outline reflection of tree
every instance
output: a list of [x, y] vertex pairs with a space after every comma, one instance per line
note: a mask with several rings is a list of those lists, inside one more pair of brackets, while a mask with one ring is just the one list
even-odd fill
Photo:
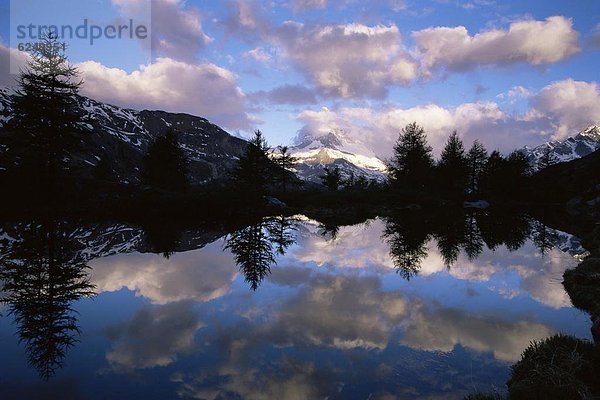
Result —
[[483, 247], [484, 243], [478, 226], [475, 212], [471, 211], [465, 215], [465, 231], [463, 247], [466, 254], [469, 260], [473, 260], [483, 251]]
[[502, 211], [498, 210], [485, 212], [480, 214], [477, 219], [478, 225], [480, 229], [482, 238], [489, 249], [493, 250], [503, 244], [512, 252], [523, 246], [530, 233], [530, 222], [527, 216], [512, 210]]
[[88, 282], [87, 267], [84, 262], [73, 261], [76, 248], [73, 242], [61, 231], [55, 222], [41, 225], [32, 225], [24, 231], [21, 239], [14, 244], [11, 259], [3, 260], [0, 266], [0, 276], [6, 296], [1, 301], [7, 304], [9, 312], [14, 318], [17, 325], [20, 341], [25, 343], [30, 365], [37, 369], [42, 378], [48, 379], [62, 366], [67, 350], [77, 342], [77, 337], [80, 333], [72, 303], [82, 297], [93, 295], [93, 286]]
[[340, 229], [340, 225], [325, 224], [321, 224], [318, 231], [320, 235], [328, 240], [334, 241], [336, 239]]
[[403, 277], [408, 280], [419, 272], [421, 267], [421, 263], [427, 254], [425, 243], [429, 238], [430, 235], [424, 222], [417, 218], [406, 216], [404, 218], [395, 216], [386, 220], [386, 227], [384, 232], [384, 236], [390, 248], [390, 255], [399, 274]]
[[434, 235], [437, 241], [437, 246], [443, 259], [445, 264], [449, 267], [456, 262], [460, 253], [460, 246], [464, 243], [465, 231], [465, 217], [462, 212], [458, 213], [452, 213], [444, 214], [444, 218], [436, 222], [437, 227]]
[[181, 232], [179, 228], [169, 221], [153, 220], [143, 226], [144, 233], [144, 237], [152, 252], [158, 254], [162, 254], [164, 258], [169, 259], [175, 252], [180, 242]]
[[533, 242], [540, 252], [543, 257], [547, 251], [554, 247], [554, 244], [558, 241], [558, 236], [556, 232], [548, 228], [544, 225], [536, 220], [531, 223], [531, 238]]
[[283, 216], [271, 217], [264, 218], [259, 222], [234, 232], [226, 238], [225, 249], [229, 249], [233, 253], [236, 263], [244, 275], [246, 280], [251, 286], [252, 290], [256, 290], [265, 277], [270, 274], [272, 265], [276, 264], [275, 255], [276, 250], [279, 254], [284, 254], [286, 249], [294, 242], [293, 231], [295, 229], [294, 220]]

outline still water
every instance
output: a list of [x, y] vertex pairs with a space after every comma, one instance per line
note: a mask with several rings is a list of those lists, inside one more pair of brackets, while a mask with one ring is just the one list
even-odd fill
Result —
[[504, 393], [511, 366], [530, 342], [560, 332], [589, 339], [589, 317], [573, 307], [561, 283], [564, 270], [575, 267], [583, 251], [575, 238], [529, 219], [500, 220], [488, 216], [466, 215], [462, 218], [435, 224], [408, 217], [372, 219], [352, 226], [326, 226], [303, 216], [267, 218], [237, 230], [201, 229], [173, 233], [167, 227], [149, 230], [123, 224], [25, 223], [6, 226], [0, 231], [0, 243], [3, 286], [0, 325], [0, 398], [5, 399], [455, 399], [476, 391]]

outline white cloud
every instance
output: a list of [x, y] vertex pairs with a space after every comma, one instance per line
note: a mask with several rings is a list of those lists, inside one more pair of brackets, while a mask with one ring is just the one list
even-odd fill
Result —
[[230, 286], [237, 274], [237, 268], [231, 254], [222, 251], [222, 243], [218, 241], [207, 246], [201, 250], [175, 254], [168, 260], [154, 254], [123, 254], [94, 260], [90, 264], [93, 268], [91, 280], [99, 293], [117, 291], [125, 287], [148, 299], [155, 304], [165, 304], [187, 300], [203, 302], [223, 296], [230, 290]]
[[448, 71], [463, 71], [486, 65], [506, 65], [523, 62], [535, 65], [554, 63], [563, 60], [580, 51], [578, 40], [579, 34], [573, 29], [571, 20], [561, 16], [548, 17], [545, 21], [528, 20], [512, 22], [507, 30], [494, 29], [482, 32], [471, 37], [464, 26], [451, 27], [436, 27], [413, 32], [413, 36], [422, 66], [424, 76], [431, 77], [435, 69], [444, 68]]
[[244, 56], [247, 57], [251, 58], [258, 62], [265, 63], [271, 60], [272, 56], [261, 47], [258, 47], [244, 53]]
[[282, 55], [295, 64], [324, 95], [333, 97], [352, 98], [370, 97], [383, 98], [387, 93], [387, 87], [395, 85], [407, 85], [417, 76], [417, 65], [402, 47], [399, 29], [394, 25], [387, 26], [381, 25], [370, 27], [362, 24], [328, 25], [312, 28], [296, 22], [287, 21], [278, 30], [278, 35], [276, 39], [282, 47]]
[[600, 123], [600, 88], [596, 82], [590, 82], [576, 81], [572, 79], [568, 79], [554, 82], [544, 88], [532, 98], [532, 108], [529, 113], [528, 117], [542, 122], [547, 121], [552, 128], [553, 139], [563, 139], [574, 134], [591, 125]]
[[185, 302], [149, 308], [144, 308], [137, 312], [131, 321], [109, 329], [108, 335], [114, 342], [112, 347], [106, 354], [106, 359], [114, 370], [127, 372], [137, 369], [150, 368], [160, 366], [167, 366], [176, 360], [178, 354], [190, 352], [194, 347], [194, 333], [203, 326], [192, 310], [192, 303]]
[[405, 333], [401, 340], [401, 344], [424, 350], [450, 352], [458, 344], [479, 352], [493, 352], [496, 359], [508, 362], [514, 362], [518, 360], [523, 350], [528, 346], [531, 341], [543, 339], [553, 334], [553, 330], [542, 324], [523, 320], [515, 321], [505, 321], [496, 316], [474, 315], [459, 309], [445, 308], [436, 308], [429, 310], [421, 302], [412, 302]]
[[[203, 32], [200, 12], [195, 8], [187, 8], [184, 0], [151, 0], [152, 33], [151, 38], [152, 50], [163, 56], [186, 61], [195, 60], [198, 52], [214, 39]], [[129, 17], [142, 14], [148, 6], [148, 0], [111, 0], [114, 4], [118, 6], [123, 14]]]
[[157, 109], [174, 112], [183, 112], [204, 117], [228, 129], [249, 129], [252, 121], [246, 112], [246, 96], [238, 86], [236, 76], [228, 70], [212, 64], [191, 64], [167, 58], [159, 58], [154, 63], [142, 66], [137, 70], [130, 73], [117, 68], [109, 68], [95, 61], [87, 61], [77, 65], [85, 81], [82, 93], [97, 100], [127, 107]]

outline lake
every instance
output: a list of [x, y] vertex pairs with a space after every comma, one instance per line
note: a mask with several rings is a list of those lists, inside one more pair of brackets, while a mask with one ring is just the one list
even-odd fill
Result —
[[505, 393], [511, 367], [532, 340], [539, 340], [560, 332], [591, 340], [589, 316], [573, 307], [561, 283], [564, 270], [575, 267], [584, 253], [576, 237], [549, 228], [526, 216], [509, 213], [499, 216], [484, 212], [470, 212], [439, 218], [410, 212], [345, 226], [326, 225], [301, 215], [265, 217], [235, 229], [218, 224], [191, 229], [175, 229], [164, 223], [141, 227], [124, 223], [93, 223], [53, 221], [4, 224], [0, 233], [3, 289], [0, 324], [0, 391], [4, 399], [455, 399], [477, 391]]

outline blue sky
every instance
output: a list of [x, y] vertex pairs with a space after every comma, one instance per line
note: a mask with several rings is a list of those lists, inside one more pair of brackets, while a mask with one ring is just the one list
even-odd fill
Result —
[[[593, 0], [563, 1], [417, 0], [275, 0], [269, 1], [235, 0], [93, 0], [79, 2], [76, 9], [65, 1], [52, 2], [53, 8], [35, 6], [42, 0], [15, 0], [10, 20], [9, 0], [1, 0], [0, 54], [6, 59], [10, 47], [14, 48], [15, 15], [32, 5], [24, 14], [33, 21], [76, 24], [86, 17], [102, 26], [132, 19], [150, 26], [152, 35], [148, 40], [99, 40], [93, 47], [77, 41], [70, 43], [69, 58], [79, 67], [86, 82], [83, 93], [94, 98], [127, 107], [186, 112], [208, 118], [233, 133], [245, 136], [260, 127], [272, 144], [290, 144], [299, 135], [315, 135], [342, 128], [350, 140], [361, 142], [382, 158], [388, 155], [401, 127], [414, 120], [424, 126], [436, 151], [455, 128], [468, 144], [477, 138], [489, 148], [504, 150], [569, 136], [592, 124], [600, 124], [600, 95], [597, 81], [600, 62], [600, 2]], [[7, 85], [11, 80], [1, 77], [0, 83]], [[13, 51], [13, 59], [24, 59]]]

